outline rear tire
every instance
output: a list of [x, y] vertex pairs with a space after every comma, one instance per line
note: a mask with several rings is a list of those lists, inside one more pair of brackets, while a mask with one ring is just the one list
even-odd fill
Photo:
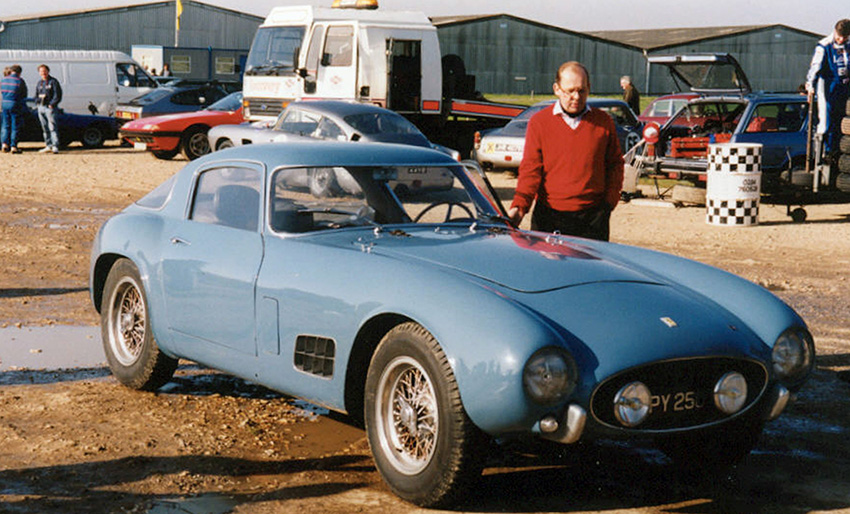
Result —
[[114, 376], [123, 384], [133, 389], [154, 391], [169, 381], [177, 367], [178, 361], [161, 352], [153, 336], [147, 300], [137, 267], [129, 259], [120, 259], [115, 262], [106, 279], [101, 307], [101, 324], [103, 345], [109, 366]]
[[441, 507], [456, 503], [476, 482], [481, 473], [484, 436], [466, 415], [454, 375], [446, 356], [433, 336], [417, 323], [408, 322], [395, 327], [385, 335], [375, 352], [369, 366], [365, 385], [364, 414], [367, 435], [376, 465], [384, 480], [395, 494], [407, 501], [423, 507]]
[[80, 141], [85, 148], [99, 148], [103, 146], [105, 139], [105, 135], [101, 127], [93, 125], [86, 128], [82, 133]]

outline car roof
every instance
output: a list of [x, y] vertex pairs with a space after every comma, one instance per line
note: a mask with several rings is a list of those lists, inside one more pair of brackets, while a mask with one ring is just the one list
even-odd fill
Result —
[[342, 117], [355, 114], [378, 112], [396, 114], [396, 113], [375, 105], [351, 101], [335, 100], [304, 100], [306, 101], [291, 102], [290, 107], [301, 107], [321, 113], [334, 115]]
[[389, 166], [413, 166], [434, 165], [438, 166], [457, 165], [458, 163], [447, 154], [430, 148], [399, 144], [362, 142], [341, 142], [321, 140], [293, 142], [278, 142], [237, 146], [205, 155], [193, 162], [200, 166], [210, 162], [235, 161], [249, 161], [266, 163], [268, 171], [283, 167], [305, 166], [310, 167], [341, 166], [345, 167], [362, 166], [374, 167]]

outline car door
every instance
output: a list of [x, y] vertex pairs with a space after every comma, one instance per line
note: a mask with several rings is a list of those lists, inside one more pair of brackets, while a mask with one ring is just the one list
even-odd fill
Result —
[[256, 353], [254, 325], [254, 291], [256, 279], [263, 256], [263, 245], [260, 227], [263, 184], [261, 167], [241, 164], [230, 166], [219, 166], [199, 172], [185, 219], [176, 224], [169, 235], [169, 243], [163, 255], [163, 283], [168, 326], [175, 336], [175, 340], [185, 348], [197, 343], [211, 343], [252, 355]]
[[341, 24], [339, 25], [331, 25], [327, 28], [324, 47], [317, 71], [316, 97], [329, 99], [338, 98], [350, 98], [355, 95], [357, 75], [356, 70], [356, 42], [354, 25], [348, 24]]

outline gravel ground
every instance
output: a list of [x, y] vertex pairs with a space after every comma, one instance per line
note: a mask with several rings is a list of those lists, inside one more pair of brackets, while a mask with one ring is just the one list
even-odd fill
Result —
[[[289, 512], [306, 508], [319, 512], [415, 512], [384, 488], [371, 460], [363, 432], [343, 418], [312, 413], [308, 407], [276, 393], [183, 362], [174, 381], [157, 394], [134, 392], [118, 385], [103, 368], [56, 371], [21, 370], [0, 372], [0, 512], [55, 512]], [[765, 286], [798, 310], [812, 327], [818, 349], [817, 372], [782, 419], [769, 425], [756, 452], [720, 480], [696, 483], [677, 477], [657, 451], [608, 444], [575, 448], [566, 456], [545, 458], [507, 448], [494, 451], [478, 492], [460, 509], [479, 512], [574, 512], [610, 510], [633, 512], [783, 512], [850, 511], [850, 451], [846, 446], [850, 364], [847, 285], [850, 266], [850, 204], [807, 206], [809, 222], [794, 225], [783, 206], [761, 205], [759, 225], [743, 228], [707, 226], [703, 208], [675, 208], [664, 202], [642, 200], [620, 205], [612, 217], [612, 241], [661, 250], [707, 262]], [[73, 147], [58, 155], [37, 154], [38, 145], [25, 145], [22, 155], [0, 154], [0, 328], [62, 324], [93, 325], [99, 322], [86, 290], [90, 244], [100, 223], [180, 169], [186, 160], [163, 161], [113, 144], [97, 151]], [[508, 198], [516, 182], [510, 174], [493, 173], [494, 185]]]

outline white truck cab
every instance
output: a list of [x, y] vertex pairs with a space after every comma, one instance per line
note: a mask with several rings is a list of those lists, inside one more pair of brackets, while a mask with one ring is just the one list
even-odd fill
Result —
[[440, 50], [436, 30], [424, 13], [409, 11], [386, 11], [375, 9], [376, 4], [367, 2], [370, 8], [319, 8], [311, 6], [278, 7], [273, 9], [258, 30], [249, 53], [243, 80], [244, 114], [248, 120], [274, 120], [290, 101], [305, 99], [348, 99], [375, 104], [402, 113], [440, 114], [442, 98], [442, 71]]

